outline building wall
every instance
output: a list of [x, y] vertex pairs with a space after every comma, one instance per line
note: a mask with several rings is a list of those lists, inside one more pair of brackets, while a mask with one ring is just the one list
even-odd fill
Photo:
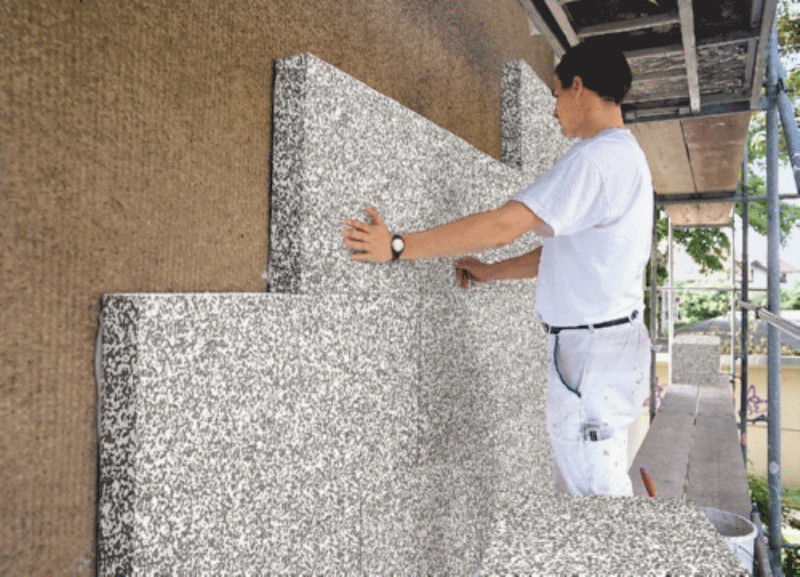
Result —
[[[781, 421], [781, 479], [784, 486], [800, 489], [800, 459], [796, 458], [800, 451], [800, 389], [800, 368], [791, 357], [783, 357], [781, 369]], [[764, 421], [754, 424], [748, 424], [748, 473], [767, 478], [767, 425]], [[759, 414], [767, 415], [767, 365], [763, 364], [749, 364], [748, 369], [748, 386], [753, 388], [758, 401]], [[739, 395], [737, 390], [736, 397], [736, 410], [738, 415], [739, 407]], [[729, 361], [727, 366], [723, 365], [722, 370], [729, 371]]]
[[522, 57], [549, 83], [553, 57], [539, 37], [531, 37], [524, 12], [516, 0], [437, 2], [374, 0], [299, 2], [288, 0], [239, 2], [198, 0], [189, 3], [34, 0], [0, 3], [0, 367], [0, 575], [87, 575], [93, 572], [95, 523], [96, 403], [93, 358], [100, 294], [114, 292], [263, 291], [262, 271], [267, 263], [273, 60], [300, 52], [311, 52], [454, 133], [495, 158], [500, 155], [500, 82], [503, 62]]

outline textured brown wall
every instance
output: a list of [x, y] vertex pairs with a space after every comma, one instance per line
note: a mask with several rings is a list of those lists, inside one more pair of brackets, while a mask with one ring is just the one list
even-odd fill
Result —
[[553, 58], [540, 39], [529, 36], [524, 12], [516, 0], [404, 1], [393, 0], [249, 1], [196, 0], [189, 2], [24, 0], [0, 3], [0, 387], [0, 575], [91, 574], [93, 565], [95, 509], [95, 391], [93, 353], [100, 294], [108, 292], [173, 291], [263, 291], [261, 274], [266, 264], [272, 68], [275, 59], [308, 50], [462, 137], [489, 154], [499, 156], [499, 100], [501, 65], [521, 56], [548, 80]]

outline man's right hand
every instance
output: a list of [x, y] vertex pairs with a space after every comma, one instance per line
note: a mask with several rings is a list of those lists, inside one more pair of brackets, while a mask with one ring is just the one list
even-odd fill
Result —
[[456, 270], [457, 280], [463, 288], [469, 288], [469, 281], [478, 282], [484, 282], [492, 280], [491, 271], [492, 265], [483, 262], [472, 257], [465, 257], [455, 261], [454, 266]]

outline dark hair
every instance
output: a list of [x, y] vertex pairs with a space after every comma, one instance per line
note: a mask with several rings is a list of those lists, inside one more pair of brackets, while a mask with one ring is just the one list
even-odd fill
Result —
[[632, 77], [630, 68], [621, 50], [606, 42], [598, 40], [591, 39], [582, 42], [568, 49], [555, 69], [563, 89], [571, 86], [576, 75], [582, 78], [584, 86], [592, 90], [604, 98], [619, 104], [630, 89]]

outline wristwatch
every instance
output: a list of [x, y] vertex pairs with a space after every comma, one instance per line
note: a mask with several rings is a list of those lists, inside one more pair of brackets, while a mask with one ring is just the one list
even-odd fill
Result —
[[392, 238], [390, 246], [392, 254], [392, 261], [398, 260], [405, 247], [403, 238], [399, 235], [395, 234]]

